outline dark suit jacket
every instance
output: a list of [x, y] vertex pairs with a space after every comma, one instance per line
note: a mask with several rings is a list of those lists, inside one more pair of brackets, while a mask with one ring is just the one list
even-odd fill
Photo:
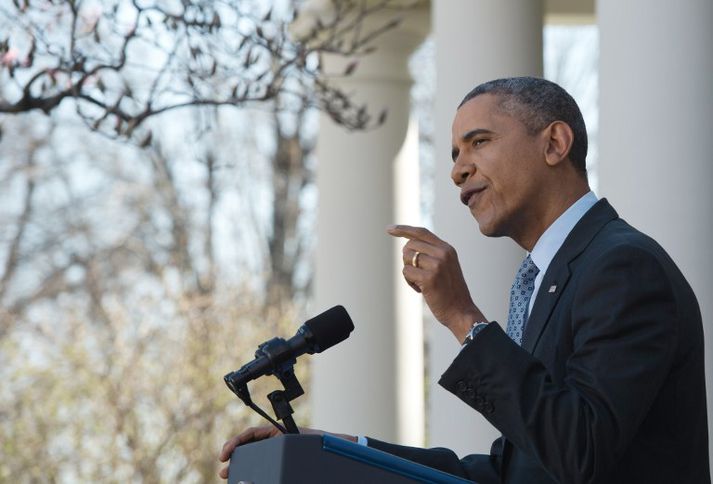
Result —
[[689, 484], [710, 483], [709, 467], [702, 323], [699, 307], [692, 290], [671, 259], [658, 244], [623, 221], [605, 199], [600, 201], [585, 214], [564, 242], [544, 276], [520, 348], [494, 323], [479, 332], [475, 340], [460, 352], [438, 383], [484, 415], [504, 436], [494, 442], [490, 455], [472, 455], [460, 460], [448, 449], [418, 449], [393, 445], [369, 439], [370, 446], [486, 484], [499, 483], [547, 484], [604, 483], [644, 483]]

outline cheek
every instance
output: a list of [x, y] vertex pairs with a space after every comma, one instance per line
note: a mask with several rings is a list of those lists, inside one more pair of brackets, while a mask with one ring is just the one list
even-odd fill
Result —
[[491, 223], [498, 218], [504, 207], [503, 201], [501, 196], [492, 185], [488, 189], [481, 194], [481, 197], [473, 208], [472, 212], [481, 222], [487, 224]]
[[508, 176], [503, 176], [494, 181], [487, 192], [487, 197], [484, 197], [483, 210], [487, 210], [490, 217], [495, 218], [507, 217], [518, 209], [522, 204], [527, 202], [525, 194], [526, 179], [518, 177], [510, 176], [513, 174], [503, 174]]

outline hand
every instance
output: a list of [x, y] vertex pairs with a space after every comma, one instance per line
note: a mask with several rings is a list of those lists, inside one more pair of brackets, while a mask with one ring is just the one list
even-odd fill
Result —
[[[227, 462], [230, 458], [234, 449], [239, 446], [247, 443], [254, 442], [278, 436], [283, 435], [278, 429], [273, 426], [262, 426], [258, 427], [252, 427], [247, 429], [238, 435], [225, 442], [220, 453], [219, 458], [220, 462]], [[304, 428], [300, 428], [300, 433], [308, 435], [320, 435], [329, 434], [354, 442], [358, 441], [356, 437], [343, 434], [333, 434], [316, 429]], [[219, 476], [224, 479], [228, 479], [228, 465], [219, 470]]]
[[[402, 249], [404, 267], [402, 272], [406, 281], [413, 289], [422, 294], [431, 311], [436, 319], [451, 330], [458, 340], [462, 342], [475, 321], [487, 321], [473, 302], [463, 276], [455, 249], [425, 228], [403, 225], [389, 226], [387, 231], [390, 235], [409, 239]], [[412, 264], [416, 252], [418, 252], [417, 267]]]
[[[258, 441], [281, 435], [283, 434], [274, 426], [263, 426], [259, 427], [251, 427], [224, 443], [218, 459], [222, 462], [228, 462], [233, 451], [237, 446], [252, 442]], [[219, 470], [219, 476], [224, 479], [228, 479], [228, 465]]]

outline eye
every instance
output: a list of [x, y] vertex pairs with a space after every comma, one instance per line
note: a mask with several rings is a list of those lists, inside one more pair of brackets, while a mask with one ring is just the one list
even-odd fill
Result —
[[487, 138], [477, 138], [472, 141], [472, 146], [476, 147], [481, 145], [489, 141]]

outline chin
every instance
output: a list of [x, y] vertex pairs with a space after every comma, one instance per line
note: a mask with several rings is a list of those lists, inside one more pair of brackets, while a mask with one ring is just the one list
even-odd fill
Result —
[[502, 235], [488, 227], [485, 227], [481, 225], [479, 227], [482, 234], [487, 237], [499, 237]]
[[484, 222], [482, 222], [478, 221], [478, 224], [480, 232], [484, 235], [488, 237], [496, 236], [494, 234], [494, 227], [491, 225]]
[[509, 236], [510, 230], [509, 232], [510, 225], [508, 222], [508, 217], [504, 216], [503, 211], [497, 209], [495, 206], [489, 205], [476, 212], [475, 208], [470, 212], [478, 224], [480, 232], [485, 236], [490, 237], [498, 237]]
[[482, 234], [487, 237], [501, 237], [506, 235], [500, 226], [492, 221], [493, 220], [487, 221], [480, 221], [476, 219], [478, 223], [479, 229]]

